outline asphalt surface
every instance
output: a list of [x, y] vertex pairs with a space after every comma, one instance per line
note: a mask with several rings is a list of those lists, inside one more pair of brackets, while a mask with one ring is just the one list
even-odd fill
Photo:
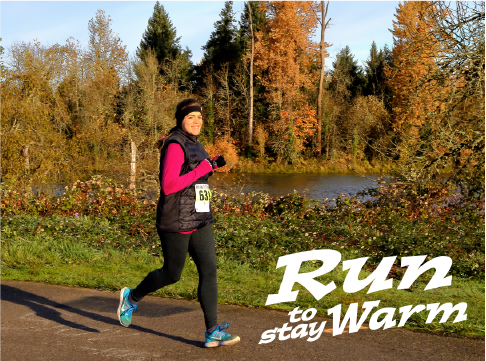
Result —
[[118, 293], [26, 282], [2, 281], [1, 290], [1, 361], [20, 360], [38, 361], [45, 360], [215, 360], [327, 360], [441, 360], [484, 360], [485, 352], [484, 340], [477, 340], [440, 336], [406, 330], [401, 328], [373, 331], [365, 328], [355, 333], [332, 336], [332, 319], [314, 318], [308, 323], [326, 321], [324, 331], [316, 341], [308, 342], [305, 337], [259, 344], [263, 332], [289, 323], [289, 316], [286, 312], [219, 305], [219, 321], [228, 321], [231, 325], [227, 332], [241, 336], [241, 342], [235, 345], [210, 349], [204, 348], [204, 325], [202, 312], [198, 302], [167, 299], [148, 296], [142, 300], [129, 328], [120, 325], [116, 315], [119, 299]]

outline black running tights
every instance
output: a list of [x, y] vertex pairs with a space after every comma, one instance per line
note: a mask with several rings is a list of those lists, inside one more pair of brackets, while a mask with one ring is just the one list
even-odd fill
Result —
[[180, 279], [185, 263], [187, 253], [189, 253], [196, 265], [199, 275], [198, 296], [200, 304], [204, 314], [206, 328], [209, 329], [217, 325], [217, 305], [218, 295], [216, 271], [217, 271], [213, 229], [212, 224], [210, 224], [190, 234], [186, 234], [163, 232], [159, 231], [164, 260], [163, 267], [149, 273], [144, 279], [132, 292], [131, 297], [134, 302], [138, 302], [146, 295], [168, 285], [175, 283]]

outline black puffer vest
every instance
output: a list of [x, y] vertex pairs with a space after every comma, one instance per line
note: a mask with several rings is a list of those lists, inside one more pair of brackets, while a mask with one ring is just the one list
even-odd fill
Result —
[[[200, 178], [185, 188], [178, 192], [166, 195], [161, 191], [157, 207], [157, 215], [156, 226], [159, 231], [170, 232], [183, 232], [190, 231], [201, 228], [206, 225], [214, 222], [211, 207], [209, 212], [196, 212], [195, 205], [196, 197], [195, 184], [208, 184], [208, 179], [212, 172]], [[161, 152], [159, 172], [159, 180], [160, 184], [162, 180], [162, 165], [166, 150], [169, 144], [174, 143], [178, 143], [182, 148], [184, 152], [184, 162], [181, 169], [180, 175], [186, 174], [194, 169], [205, 159], [209, 158], [208, 154], [203, 147], [197, 140], [198, 137], [189, 135], [180, 129], [175, 129], [165, 142]]]

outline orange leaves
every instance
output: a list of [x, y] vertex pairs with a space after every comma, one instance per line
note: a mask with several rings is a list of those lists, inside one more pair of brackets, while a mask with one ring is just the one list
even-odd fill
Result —
[[301, 98], [300, 88], [309, 86], [309, 74], [311, 65], [317, 55], [317, 45], [311, 40], [317, 26], [317, 5], [312, 2], [285, 2], [271, 1], [264, 3], [267, 13], [267, 25], [264, 30], [256, 33], [255, 56], [255, 69], [257, 73], [264, 74], [259, 77], [262, 84], [268, 88], [267, 100], [285, 107], [290, 105]]
[[394, 43], [393, 53], [394, 67], [386, 69], [389, 80], [389, 85], [395, 94], [392, 103], [395, 119], [395, 127], [410, 144], [414, 144], [419, 136], [419, 129], [431, 121], [430, 114], [441, 110], [437, 95], [444, 90], [437, 82], [431, 81], [430, 77], [437, 69], [435, 58], [440, 52], [438, 45], [432, 41], [431, 35], [434, 29], [434, 24], [429, 15], [433, 10], [431, 2], [408, 2], [399, 5], [393, 27]]
[[266, 99], [274, 109], [272, 127], [274, 131], [272, 145], [279, 157], [292, 163], [297, 160], [305, 142], [309, 136], [314, 134], [317, 122], [315, 112], [306, 105], [305, 93], [303, 89], [312, 87], [315, 83], [312, 74], [312, 68], [319, 54], [318, 44], [311, 40], [318, 26], [318, 3], [302, 1], [268, 1], [262, 4], [266, 12], [267, 23], [264, 29], [256, 33], [254, 61], [255, 72], [259, 74], [258, 79], [266, 89]]
[[303, 137], [312, 135], [315, 131], [315, 127], [317, 123], [316, 116], [316, 111], [310, 108], [308, 104], [306, 104], [297, 112], [297, 116], [294, 121], [295, 133], [297, 137]]
[[236, 148], [235, 143], [232, 139], [228, 137], [229, 138], [216, 139], [213, 144], [206, 144], [205, 149], [209, 155], [211, 159], [218, 155], [223, 155], [227, 163], [224, 167], [214, 170], [217, 172], [228, 172], [235, 168], [238, 162], [238, 157]]
[[[296, 151], [299, 152], [303, 150], [306, 138], [314, 134], [317, 123], [315, 110], [310, 108], [307, 103], [298, 110], [292, 111], [280, 111], [280, 118], [273, 126], [274, 131], [278, 133], [289, 133], [294, 135], [296, 139]], [[289, 132], [289, 127], [291, 127], [291, 132]], [[286, 140], [290, 140], [287, 135]]]

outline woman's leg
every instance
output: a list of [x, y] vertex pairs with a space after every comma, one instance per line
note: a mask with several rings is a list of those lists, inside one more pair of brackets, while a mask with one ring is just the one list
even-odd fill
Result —
[[176, 282], [179, 280], [183, 270], [188, 250], [191, 234], [184, 234], [164, 232], [158, 232], [161, 242], [164, 260], [164, 264], [162, 268], [150, 272], [145, 278], [132, 292], [130, 296], [130, 302], [137, 303], [145, 296], [163, 287]]
[[206, 327], [208, 330], [217, 325], [217, 313], [218, 293], [216, 272], [217, 274], [215, 247], [213, 228], [211, 223], [191, 234], [191, 238], [189, 242], [189, 252], [195, 263], [199, 274], [198, 296], [204, 315]]

